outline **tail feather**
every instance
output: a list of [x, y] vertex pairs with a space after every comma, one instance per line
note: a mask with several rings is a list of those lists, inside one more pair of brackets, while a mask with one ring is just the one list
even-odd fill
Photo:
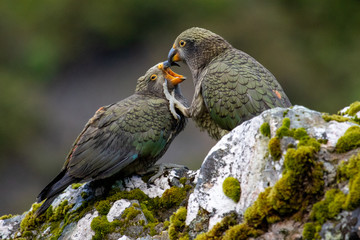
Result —
[[64, 170], [58, 174], [47, 186], [43, 189], [37, 197], [37, 201], [38, 203], [46, 199], [49, 195], [49, 191], [52, 189], [53, 185], [60, 181], [64, 176], [66, 172]]
[[51, 197], [47, 198], [45, 202], [38, 208], [34, 214], [34, 216], [35, 218], [43, 214], [50, 206], [54, 200], [58, 195], [59, 194], [56, 194]]
[[37, 201], [38, 203], [46, 199], [46, 200], [38, 210], [36, 211], [35, 216], [38, 216], [45, 212], [50, 205], [57, 196], [71, 184], [79, 181], [79, 180], [73, 177], [68, 175], [64, 169], [63, 171], [58, 174], [41, 192], [37, 197]]

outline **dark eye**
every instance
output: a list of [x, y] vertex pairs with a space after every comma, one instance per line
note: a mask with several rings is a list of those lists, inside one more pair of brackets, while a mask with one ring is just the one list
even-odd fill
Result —
[[151, 75], [150, 79], [153, 81], [157, 79], [157, 75], [156, 74], [152, 74], [154, 75]]
[[186, 43], [184, 40], [180, 40], [179, 42], [179, 46], [182, 47], [183, 47], [187, 44]]

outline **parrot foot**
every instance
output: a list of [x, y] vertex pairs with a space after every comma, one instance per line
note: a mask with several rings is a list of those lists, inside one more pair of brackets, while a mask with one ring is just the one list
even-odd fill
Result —
[[151, 167], [147, 170], [147, 173], [150, 173], [155, 172], [155, 176], [154, 174], [148, 181], [148, 184], [154, 183], [156, 179], [160, 178], [166, 171], [167, 170], [175, 168], [183, 168], [188, 170], [189, 169], [185, 166], [171, 163], [159, 163], [161, 164], [157, 164]]

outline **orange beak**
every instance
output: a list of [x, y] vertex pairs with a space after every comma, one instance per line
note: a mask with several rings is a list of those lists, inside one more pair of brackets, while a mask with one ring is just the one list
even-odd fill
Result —
[[182, 60], [180, 56], [178, 51], [176, 50], [175, 45], [175, 43], [172, 48], [170, 50], [168, 54], [168, 61], [171, 65], [172, 64], [175, 62], [181, 61]]
[[165, 75], [165, 78], [172, 83], [172, 85], [176, 86], [178, 84], [182, 82], [186, 79], [185, 77], [174, 72], [169, 68], [171, 67], [165, 67], [163, 63], [160, 63], [158, 66], [159, 69], [162, 70]]

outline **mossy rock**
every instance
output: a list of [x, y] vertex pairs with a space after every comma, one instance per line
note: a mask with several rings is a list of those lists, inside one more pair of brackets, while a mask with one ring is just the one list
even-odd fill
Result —
[[327, 114], [323, 114], [322, 117], [326, 122], [334, 121], [341, 122], [346, 122], [350, 120], [349, 118], [335, 114], [331, 115]]
[[340, 153], [343, 153], [354, 149], [358, 147], [360, 147], [360, 127], [358, 126], [350, 126], [352, 127], [348, 128], [344, 135], [338, 139], [338, 141], [336, 145], [336, 151]]
[[234, 213], [231, 214], [223, 218], [220, 222], [216, 223], [212, 229], [205, 233], [202, 233], [196, 236], [195, 240], [200, 240], [217, 239], [221, 239], [225, 232], [231, 227], [236, 225], [237, 223], [237, 215]]
[[271, 133], [270, 126], [268, 122], [264, 122], [260, 127], [260, 133], [265, 136], [270, 138], [271, 137]]
[[168, 232], [169, 234], [169, 238], [172, 240], [177, 240], [181, 239], [186, 240], [184, 239], [189, 239], [188, 232], [187, 233], [188, 230], [185, 225], [186, 215], [187, 217], [187, 211], [185, 207], [180, 207], [170, 218], [170, 223]]
[[245, 223], [244, 223], [230, 227], [230, 229], [226, 231], [224, 237], [221, 239], [226, 240], [233, 240], [235, 239], [240, 240], [244, 240], [248, 239], [252, 237], [256, 237], [262, 233], [260, 230], [255, 229], [252, 227], [251, 227]]
[[268, 146], [270, 153], [274, 160], [278, 160], [280, 159], [282, 154], [281, 147], [280, 139], [279, 137], [275, 137], [269, 140]]
[[241, 187], [239, 182], [236, 178], [232, 177], [227, 177], [224, 181], [222, 186], [224, 194], [235, 202], [238, 202], [240, 199], [241, 191]]
[[96, 210], [98, 211], [100, 215], [106, 215], [109, 211], [111, 207], [110, 202], [106, 200], [102, 200], [102, 201], [97, 202], [95, 205]]
[[351, 116], [355, 116], [360, 110], [360, 101], [357, 101], [353, 103], [349, 106], [349, 108], [345, 113]]

